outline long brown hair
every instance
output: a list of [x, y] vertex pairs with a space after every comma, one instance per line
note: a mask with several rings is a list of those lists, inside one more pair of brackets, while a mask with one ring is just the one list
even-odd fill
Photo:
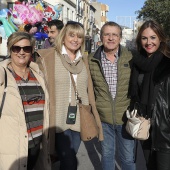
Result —
[[155, 21], [150, 19], [150, 20], [145, 21], [140, 28], [138, 33], [136, 39], [137, 50], [142, 54], [145, 54], [145, 50], [142, 48], [141, 41], [141, 37], [142, 33], [145, 29], [150, 28], [154, 31], [160, 40], [161, 41], [160, 46], [158, 50], [162, 52], [165, 56], [170, 57], [170, 46], [168, 44], [168, 39], [161, 25], [159, 24]]

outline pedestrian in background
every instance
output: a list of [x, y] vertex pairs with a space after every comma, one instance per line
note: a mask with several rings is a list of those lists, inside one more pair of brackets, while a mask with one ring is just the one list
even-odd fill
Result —
[[[49, 117], [49, 104], [48, 93], [45, 85], [44, 78], [41, 71], [36, 63], [30, 62], [30, 58], [33, 53], [34, 49], [35, 42], [34, 38], [30, 34], [23, 32], [15, 32], [9, 36], [7, 44], [8, 50], [10, 57], [0, 63], [0, 94], [1, 108], [2, 110], [0, 120], [0, 134], [1, 138], [0, 143], [0, 170], [25, 170], [23, 169], [31, 170], [36, 169], [35, 166], [40, 155], [41, 145], [42, 147], [42, 159], [41, 166], [37, 166], [37, 170], [48, 170], [50, 167], [48, 160], [48, 152], [47, 147], [48, 139]], [[7, 81], [6, 93], [5, 100], [2, 100], [6, 81]], [[5, 71], [6, 73], [6, 79], [5, 76]]]
[[158, 23], [153, 20], [149, 20], [145, 22], [140, 28], [136, 39], [137, 49], [140, 55], [136, 55], [133, 59], [133, 67], [130, 85], [131, 85], [130, 95], [133, 103], [138, 102], [140, 105], [140, 110], [142, 114], [146, 117], [151, 118], [151, 130], [149, 139], [145, 141], [142, 141], [142, 146], [144, 153], [148, 170], [170, 170], [170, 111], [169, 113], [170, 107], [170, 47], [168, 44], [168, 40], [164, 31], [162, 27]]
[[[54, 128], [54, 133], [51, 130], [50, 145], [53, 147], [55, 140], [55, 145], [56, 151], [60, 161], [60, 170], [77, 170], [77, 160], [76, 156], [81, 142], [80, 133], [80, 116], [79, 109], [77, 103], [76, 94], [72, 82], [71, 77], [71, 73], [74, 79], [78, 93], [81, 98], [83, 104], [91, 104], [92, 108], [97, 124], [99, 128], [99, 140], [103, 140], [102, 128], [100, 120], [98, 113], [96, 109], [93, 88], [90, 74], [89, 73], [87, 56], [83, 56], [85, 47], [85, 32], [82, 24], [78, 22], [72, 21], [68, 21], [61, 31], [57, 37], [56, 42], [56, 48], [44, 49], [37, 51], [40, 56], [38, 57], [37, 61], [45, 74], [49, 90], [50, 100], [50, 112], [52, 113], [50, 117], [50, 126]], [[74, 108], [71, 113], [74, 113], [74, 120], [70, 121], [68, 111], [72, 108]], [[51, 149], [50, 153], [54, 152], [54, 148]], [[53, 139], [53, 133], [55, 136]]]
[[123, 120], [124, 114], [130, 102], [128, 98], [127, 99], [129, 84], [129, 80], [131, 71], [130, 67], [129, 62], [132, 58], [132, 53], [124, 47], [120, 45], [120, 43], [122, 36], [122, 29], [117, 23], [113, 22], [106, 22], [101, 29], [100, 37], [103, 45], [99, 47], [95, 53], [90, 54], [89, 59], [89, 65], [95, 93], [97, 110], [98, 110], [102, 124], [104, 136], [104, 141], [101, 142], [102, 152], [102, 164], [103, 170], [115, 170], [115, 154], [116, 148], [120, 159], [121, 165], [122, 170], [135, 170], [134, 155], [134, 139], [126, 132], [125, 127], [125, 120]]
[[44, 49], [49, 48], [53, 46], [54, 46], [54, 44], [55, 40], [58, 35], [60, 31], [63, 27], [64, 25], [62, 21], [57, 19], [53, 20], [52, 20], [47, 23], [47, 27], [48, 25], [47, 29], [48, 37], [49, 38], [45, 39], [44, 43], [41, 48]]

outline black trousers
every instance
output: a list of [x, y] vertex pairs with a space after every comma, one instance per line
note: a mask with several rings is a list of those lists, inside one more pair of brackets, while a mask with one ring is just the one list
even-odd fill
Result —
[[33, 169], [35, 166], [39, 155], [40, 149], [40, 145], [36, 145], [35, 147], [28, 150], [28, 155], [27, 166], [27, 170], [33, 170]]
[[151, 140], [149, 139], [150, 140], [142, 141], [141, 140], [142, 146], [142, 147], [144, 155], [146, 162], [147, 170], [170, 170], [170, 153], [163, 152], [159, 151], [151, 151]]
[[157, 165], [157, 170], [170, 170], [170, 153], [160, 152], [157, 151], [156, 154], [156, 159], [157, 163], [156, 161]]
[[55, 136], [55, 143], [56, 151], [60, 161], [60, 170], [77, 170], [77, 160], [76, 155], [78, 151], [81, 141], [80, 137], [80, 133], [78, 132], [73, 131], [69, 129], [61, 133], [56, 133]]
[[150, 138], [144, 141], [139, 141], [141, 142], [142, 150], [143, 148], [143, 153], [145, 158], [147, 170], [156, 170], [157, 165], [156, 164], [156, 153], [153, 151], [151, 151], [151, 138], [149, 137]]

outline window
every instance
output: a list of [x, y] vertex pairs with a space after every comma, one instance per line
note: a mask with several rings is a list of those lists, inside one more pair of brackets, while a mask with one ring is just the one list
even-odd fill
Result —
[[10, 9], [10, 8], [13, 9], [14, 2], [8, 2], [7, 4], [7, 8]]
[[73, 21], [74, 19], [74, 11], [72, 11], [72, 17], [71, 15]]
[[67, 19], [69, 19], [69, 8], [67, 8]]

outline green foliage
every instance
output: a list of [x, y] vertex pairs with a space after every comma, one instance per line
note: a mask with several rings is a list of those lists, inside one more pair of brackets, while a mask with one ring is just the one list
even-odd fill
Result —
[[144, 20], [149, 18], [152, 19], [156, 20], [158, 23], [162, 24], [163, 27], [168, 36], [170, 37], [170, 0], [146, 0], [143, 7], [138, 11], [136, 11], [136, 14], [138, 14], [137, 18], [140, 19]]

